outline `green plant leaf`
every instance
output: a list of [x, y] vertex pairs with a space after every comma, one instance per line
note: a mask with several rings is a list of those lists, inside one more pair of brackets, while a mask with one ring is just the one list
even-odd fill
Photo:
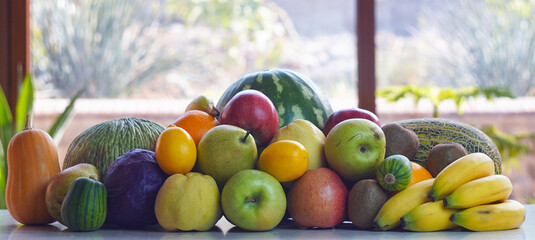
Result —
[[48, 131], [48, 132], [52, 138], [53, 138], [56, 143], [56, 145], [58, 145], [65, 131], [67, 124], [72, 118], [74, 114], [73, 109], [74, 109], [74, 105], [77, 99], [81, 96], [84, 91], [84, 88], [82, 88], [71, 98], [69, 103], [64, 110], [58, 117], [54, 123]]
[[445, 100], [450, 99], [454, 101], [457, 108], [457, 112], [459, 115], [463, 114], [462, 106], [468, 98], [475, 98], [483, 94], [488, 100], [492, 100], [496, 97], [507, 97], [514, 98], [514, 96], [507, 87], [490, 87], [486, 88], [476, 87], [467, 87], [459, 89], [445, 88], [442, 89], [438, 87], [430, 86], [419, 86], [407, 85], [405, 86], [391, 86], [381, 90], [377, 91], [376, 96], [383, 97], [390, 102], [394, 102], [406, 97], [414, 97], [414, 104], [417, 105], [421, 98], [425, 98], [429, 99], [433, 105], [433, 117], [439, 117], [439, 107], [441, 102]]
[[3, 146], [3, 154], [7, 148], [7, 145], [13, 134], [12, 125], [12, 115], [8, 102], [6, 98], [2, 87], [0, 85], [0, 136], [0, 140]]
[[13, 135], [13, 126], [12, 115], [7, 99], [5, 95], [2, 87], [0, 85], [0, 141], [2, 145], [0, 156], [0, 190], [1, 194], [0, 204], [0, 208], [5, 208], [5, 201], [4, 194], [7, 175], [7, 168], [6, 157], [7, 147], [10, 140]]
[[15, 132], [19, 132], [23, 130], [26, 121], [26, 117], [32, 110], [34, 98], [34, 89], [33, 84], [31, 80], [31, 74], [27, 74], [22, 84], [18, 97], [16, 106], [15, 117]]
[[444, 100], [449, 99], [455, 99], [457, 95], [455, 91], [453, 89], [449, 88], [444, 88], [446, 89], [437, 89], [437, 97], [436, 95], [437, 103], [438, 103]]
[[2, 145], [0, 156], [0, 208], [4, 209], [6, 208], [5, 199], [5, 188], [7, 177], [7, 161], [6, 157], [7, 147], [10, 140], [13, 135], [13, 127], [12, 114], [7, 99], [1, 86], [0, 87], [0, 141]]
[[496, 145], [502, 157], [503, 162], [506, 163], [504, 170], [509, 170], [515, 166], [519, 167], [519, 158], [523, 155], [528, 154], [533, 152], [534, 147], [523, 142], [525, 140], [535, 141], [535, 134], [531, 133], [522, 133], [512, 134], [504, 133], [494, 125], [486, 125], [480, 129], [491, 138]]

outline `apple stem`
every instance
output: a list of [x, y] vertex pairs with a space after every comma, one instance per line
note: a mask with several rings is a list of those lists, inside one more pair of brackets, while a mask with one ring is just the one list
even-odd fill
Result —
[[248, 199], [247, 197], [245, 201], [248, 202], [256, 202], [256, 199], [251, 197], [248, 197]]
[[385, 175], [384, 179], [387, 184], [391, 184], [395, 183], [396, 179], [394, 175], [390, 173], [389, 173]]
[[250, 134], [250, 133], [251, 132], [247, 131], [245, 136], [241, 139], [241, 142], [244, 143], [246, 142], [247, 138]]

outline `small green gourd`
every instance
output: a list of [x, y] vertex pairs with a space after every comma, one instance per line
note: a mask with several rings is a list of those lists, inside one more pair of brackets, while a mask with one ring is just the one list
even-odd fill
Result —
[[61, 216], [65, 225], [70, 229], [74, 231], [94, 231], [99, 229], [104, 223], [106, 219], [107, 207], [107, 192], [105, 186], [100, 182], [87, 177], [79, 177], [72, 183], [67, 193], [61, 208]]
[[409, 184], [412, 177], [412, 166], [408, 158], [400, 154], [396, 154], [388, 157], [383, 160], [378, 167], [376, 177], [379, 183], [385, 190], [390, 191], [400, 191], [406, 188]]

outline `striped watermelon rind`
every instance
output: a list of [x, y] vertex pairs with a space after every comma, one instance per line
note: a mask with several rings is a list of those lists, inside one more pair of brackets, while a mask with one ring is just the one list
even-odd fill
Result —
[[309, 79], [294, 71], [286, 69], [274, 69], [249, 74], [234, 82], [222, 95], [217, 104], [216, 108], [221, 111], [234, 95], [243, 90], [248, 89], [255, 89], [265, 94], [273, 103], [276, 108], [279, 115], [279, 128], [284, 127], [296, 119], [304, 119], [311, 122], [320, 129], [323, 129], [326, 121], [333, 111], [328, 99], [318, 86]]

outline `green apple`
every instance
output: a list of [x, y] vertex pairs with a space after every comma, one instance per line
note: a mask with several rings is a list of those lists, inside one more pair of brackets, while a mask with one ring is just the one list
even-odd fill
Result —
[[274, 177], [267, 173], [258, 170], [250, 169], [241, 171], [231, 177], [225, 185], [222, 192], [221, 199], [222, 207], [225, 217], [232, 223], [242, 229], [253, 231], [265, 231], [270, 230], [280, 223], [285, 214], [286, 208], [286, 198], [285, 193], [281, 185]]
[[363, 179], [375, 177], [377, 166], [384, 160], [386, 143], [385, 136], [382, 130], [377, 124], [366, 119], [349, 119], [341, 122], [334, 127], [329, 133], [326, 138], [325, 147], [326, 158], [330, 168], [337, 172], [345, 180], [353, 183]]
[[97, 168], [93, 165], [86, 163], [81, 163], [70, 167], [60, 172], [53, 177], [47, 186], [46, 191], [45, 200], [47, 209], [49, 213], [54, 219], [63, 224], [61, 216], [61, 207], [67, 193], [70, 187], [74, 180], [80, 177], [88, 177], [98, 181], [100, 181], [100, 174]]
[[325, 158], [324, 149], [325, 136], [321, 130], [308, 120], [300, 119], [296, 119], [286, 126], [279, 129], [274, 137], [271, 142], [274, 142], [282, 140], [291, 140], [296, 141], [302, 144], [308, 152], [309, 158], [308, 170], [326, 167], [327, 165]]
[[198, 155], [197, 162], [199, 171], [205, 174], [212, 176], [221, 189], [230, 177], [241, 170], [252, 169], [255, 167], [257, 158], [257, 148], [253, 137], [250, 133], [243, 129], [232, 125], [219, 125], [206, 132], [199, 142], [198, 147]]
[[157, 195], [155, 202], [155, 214], [159, 224], [167, 231], [189, 231], [193, 230], [200, 231], [206, 231], [213, 228], [222, 215], [219, 190], [216, 183], [212, 177], [195, 172], [190, 172], [185, 175], [181, 174], [175, 174], [171, 176], [164, 182]]

